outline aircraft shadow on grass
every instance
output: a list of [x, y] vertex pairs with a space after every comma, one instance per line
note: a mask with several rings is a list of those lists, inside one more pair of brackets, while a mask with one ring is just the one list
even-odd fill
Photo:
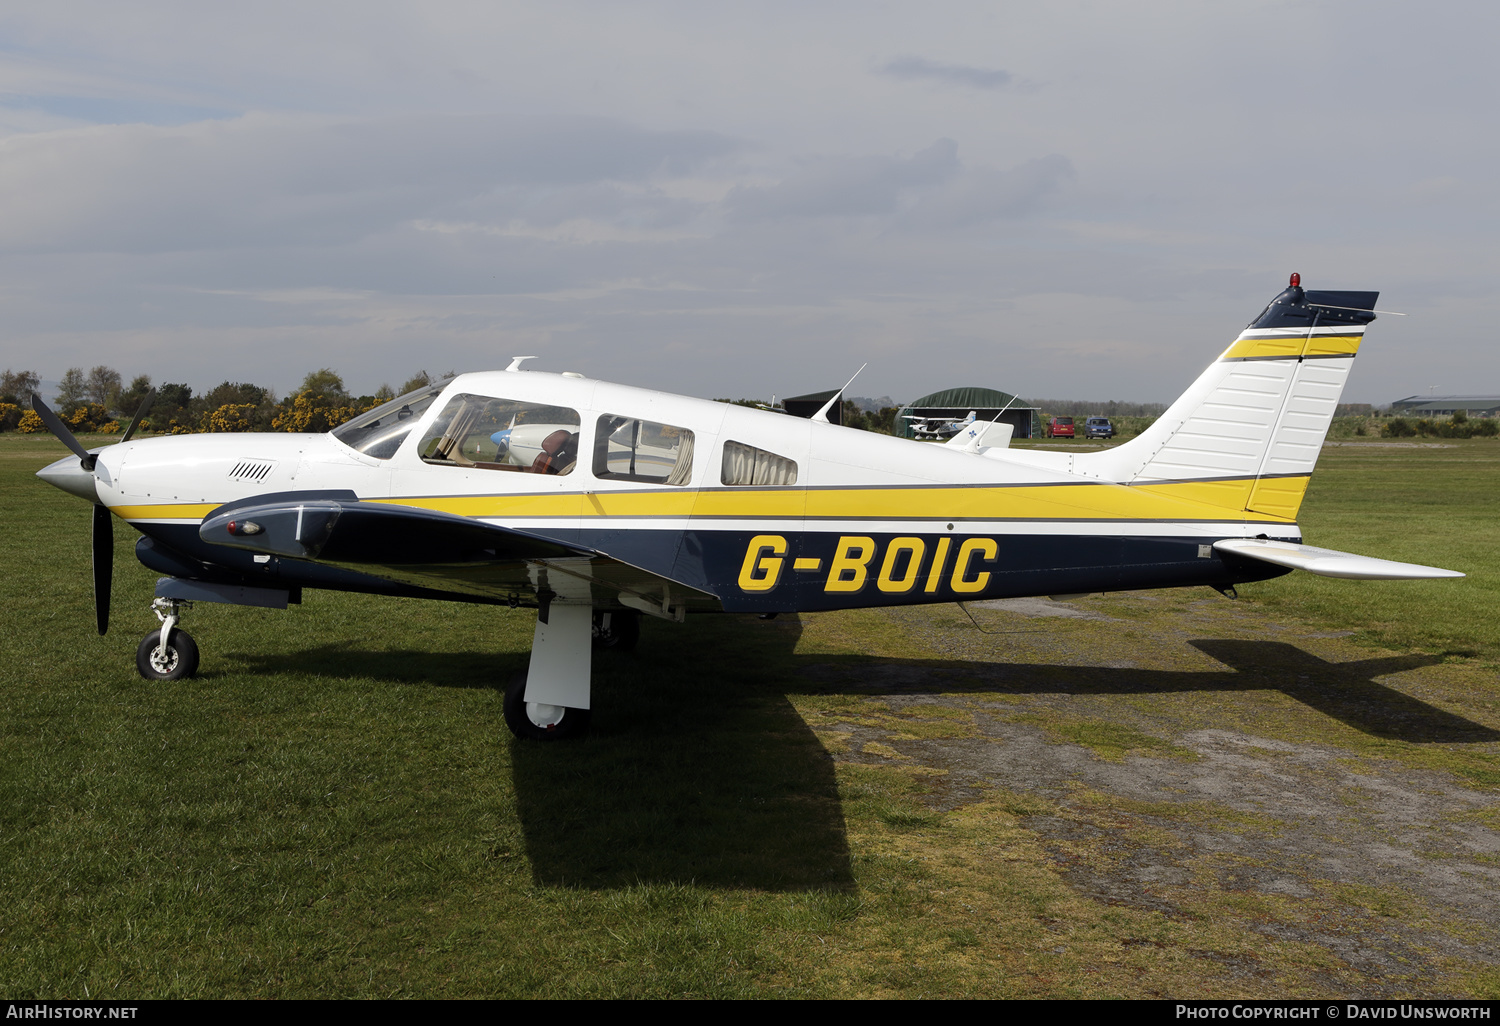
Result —
[[[866, 684], [847, 689], [861, 691], [881, 690], [911, 693], [983, 693], [1096, 695], [1119, 694], [1227, 693], [1263, 690], [1279, 691], [1348, 726], [1375, 737], [1414, 743], [1470, 743], [1500, 740], [1500, 732], [1434, 706], [1381, 683], [1373, 678], [1443, 663], [1443, 655], [1411, 655], [1332, 663], [1285, 642], [1240, 640], [1200, 639], [1188, 643], [1230, 669], [1182, 671], [1045, 664], [881, 660], [866, 664], [930, 671], [931, 679], [923, 680], [919, 672], [899, 675], [901, 682]], [[837, 665], [837, 659], [819, 658], [822, 667]]]
[[[703, 672], [685, 673], [686, 656], [664, 674], [644, 648], [641, 654], [601, 653], [595, 661], [594, 727], [584, 742], [549, 744], [516, 741], [506, 732], [495, 701], [496, 737], [509, 752], [515, 801], [529, 859], [539, 885], [616, 889], [639, 884], [693, 884], [726, 889], [847, 892], [854, 889], [850, 854], [832, 759], [781, 691], [763, 686], [705, 683]], [[280, 653], [240, 652], [226, 655], [238, 665], [224, 676], [244, 673], [366, 678], [407, 685], [501, 690], [526, 664], [526, 653], [398, 651], [364, 651], [354, 642]], [[755, 656], [757, 637], [737, 653]], [[692, 658], [707, 659], [709, 653], [695, 646]], [[655, 644], [670, 647], [665, 632]]]
[[[1383, 685], [1374, 678], [1442, 662], [1442, 656], [1412, 655], [1330, 663], [1285, 642], [1212, 639], [1190, 643], [1228, 669], [1176, 671], [1110, 667], [793, 654], [802, 629], [793, 617], [746, 633], [730, 623], [692, 634], [667, 665], [647, 657], [604, 652], [595, 662], [594, 731], [582, 744], [541, 745], [510, 740], [513, 784], [530, 860], [539, 884], [599, 888], [668, 883], [775, 891], [849, 891], [855, 887], [833, 760], [785, 696], [786, 691], [911, 694], [968, 693], [1106, 695], [1277, 690], [1355, 729], [1377, 737], [1416, 743], [1470, 743], [1500, 740], [1499, 732]], [[354, 675], [415, 685], [499, 689], [526, 664], [524, 653], [360, 651], [356, 643], [274, 655], [241, 653], [233, 658], [252, 672]], [[766, 667], [770, 681], [749, 673], [702, 674], [716, 655], [727, 663]], [[642, 649], [660, 642], [647, 636]]]

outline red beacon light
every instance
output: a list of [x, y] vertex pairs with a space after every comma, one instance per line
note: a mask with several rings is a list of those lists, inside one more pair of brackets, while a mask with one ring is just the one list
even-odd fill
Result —
[[1300, 274], [1294, 271], [1290, 276], [1289, 287], [1296, 288], [1300, 287]]

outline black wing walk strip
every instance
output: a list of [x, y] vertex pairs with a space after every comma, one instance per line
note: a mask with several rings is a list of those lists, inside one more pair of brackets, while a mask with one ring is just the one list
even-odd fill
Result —
[[200, 536], [205, 542], [269, 554], [324, 562], [389, 566], [533, 560], [583, 556], [605, 556], [600, 552], [450, 514], [393, 505], [323, 498], [311, 498], [258, 505], [239, 504], [211, 512], [200, 528]]

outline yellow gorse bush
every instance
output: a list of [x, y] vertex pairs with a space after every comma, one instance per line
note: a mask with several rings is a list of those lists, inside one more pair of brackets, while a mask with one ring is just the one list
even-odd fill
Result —
[[[85, 432], [105, 430], [105, 425], [112, 423], [106, 407], [101, 404], [89, 402], [80, 405], [70, 413], [63, 417], [65, 423], [76, 431]], [[112, 430], [119, 431], [118, 425]]]
[[244, 404], [225, 404], [215, 411], [205, 414], [202, 419], [201, 430], [208, 432], [247, 432], [252, 430], [251, 417], [257, 408], [252, 402]]
[[272, 430], [305, 433], [325, 432], [352, 419], [379, 402], [364, 408], [353, 406], [332, 406], [324, 395], [304, 392], [294, 396], [291, 408], [277, 415], [272, 422]]

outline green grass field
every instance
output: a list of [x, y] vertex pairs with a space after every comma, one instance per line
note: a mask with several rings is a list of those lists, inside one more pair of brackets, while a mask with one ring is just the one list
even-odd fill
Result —
[[[500, 687], [525, 664], [534, 614], [501, 608], [317, 593], [284, 613], [200, 604], [185, 622], [204, 652], [198, 679], [149, 685], [134, 672], [135, 644], [156, 622], [148, 610], [153, 576], [133, 560], [133, 532], [118, 523], [113, 628], [104, 639], [92, 630], [87, 508], [31, 476], [65, 450], [49, 437], [0, 435], [0, 582], [6, 614], [0, 656], [0, 989], [9, 998], [243, 997], [1104, 996], [1356, 993], [1358, 981], [1310, 946], [1254, 932], [1282, 906], [1216, 890], [1184, 917], [1110, 904], [1073, 888], [1027, 819], [1048, 811], [1048, 799], [994, 790], [937, 797], [931, 774], [898, 746], [970, 736], [974, 716], [942, 706], [893, 706], [879, 693], [829, 687], [808, 669], [832, 665], [857, 676], [906, 659], [964, 662], [910, 624], [955, 622], [954, 607], [781, 619], [699, 616], [682, 625], [647, 621], [638, 652], [596, 658], [594, 731], [584, 742], [551, 746], [515, 743], [502, 723]], [[1431, 656], [1491, 684], [1500, 658], [1500, 443], [1473, 439], [1438, 448], [1348, 445], [1326, 450], [1302, 519], [1309, 543], [1468, 571], [1463, 582], [1353, 583], [1297, 575], [1243, 589], [1242, 606], [1312, 630], [1353, 631], [1358, 646]], [[1057, 744], [1081, 745], [1101, 759], [1186, 757], [1175, 742], [1133, 725], [1026, 707]], [[1379, 754], [1483, 788], [1496, 746], [1382, 740]], [[1423, 920], [1430, 913], [1387, 894], [1347, 889], [1318, 898], [1355, 923]], [[1444, 987], [1494, 995], [1493, 968], [1447, 963]], [[1219, 952], [1255, 945], [1270, 973], [1243, 978]], [[877, 724], [893, 741], [852, 754], [846, 722]], [[1347, 746], [1347, 725], [1309, 713], [1298, 725]], [[1464, 699], [1477, 719], [1500, 698], [1493, 687]], [[1109, 816], [1154, 816], [1152, 810], [1106, 802]]]
[[1255, 595], [1275, 610], [1359, 630], [1364, 638], [1395, 648], [1469, 653], [1494, 666], [1500, 665], [1500, 521], [1500, 444], [1494, 438], [1408, 444], [1350, 442], [1326, 448], [1300, 518], [1307, 543], [1403, 561], [1440, 565], [1470, 574], [1464, 581], [1342, 582], [1295, 573], [1254, 589]]

